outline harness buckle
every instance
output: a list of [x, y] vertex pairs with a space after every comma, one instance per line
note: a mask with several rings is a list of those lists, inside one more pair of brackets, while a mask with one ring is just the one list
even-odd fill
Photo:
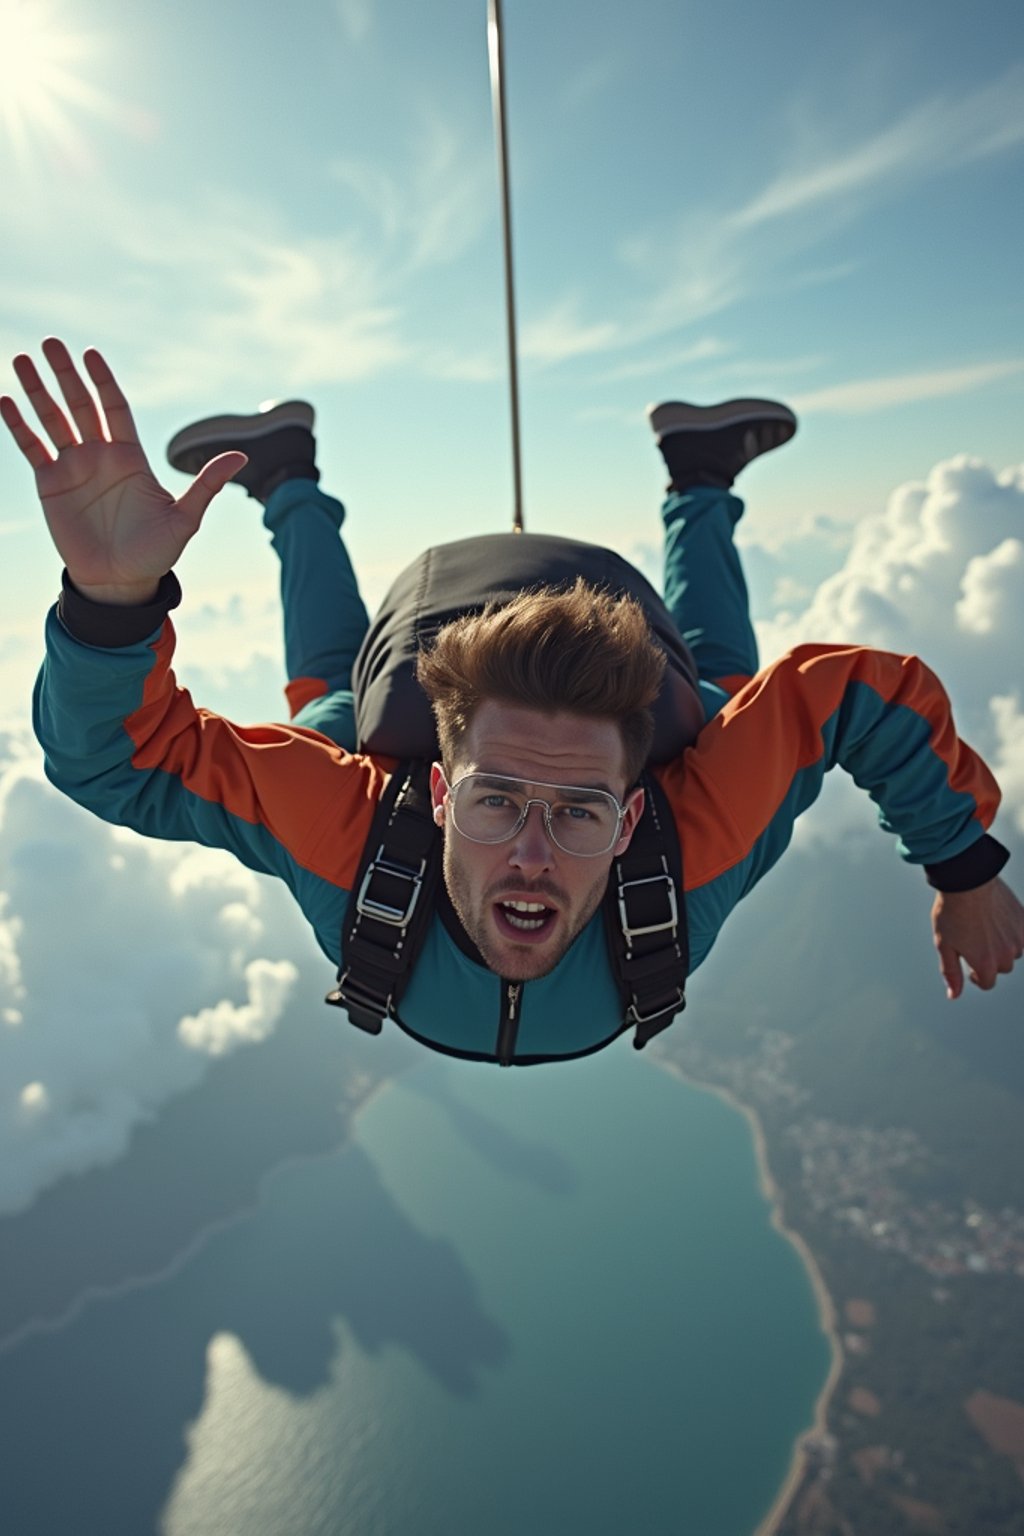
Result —
[[[630, 948], [635, 937], [678, 929], [678, 908], [675, 885], [670, 875], [666, 872], [657, 875], [619, 882], [618, 905], [622, 930], [627, 943]], [[667, 896], [670, 915], [668, 920], [633, 928], [630, 924], [625, 893], [630, 888], [651, 884], [663, 881], [667, 889]]]
[[634, 999], [627, 1009], [626, 1014], [626, 1022], [642, 1026], [648, 1024], [654, 1020], [668, 1014], [673, 1015], [685, 1006], [683, 989], [676, 987], [676, 996], [670, 1003], [654, 1009], [647, 1013], [641, 1013]]
[[377, 1035], [381, 1034], [384, 1019], [392, 1016], [393, 993], [389, 993], [384, 1002], [380, 997], [358, 983], [347, 969], [339, 978], [335, 988], [324, 997], [327, 1004], [345, 1009], [350, 1022], [367, 1033]]
[[352, 975], [351, 969], [347, 968], [339, 978], [335, 987], [325, 1000], [335, 1005], [367, 1013], [379, 1021], [392, 1016], [393, 993], [389, 991], [386, 999]]
[[[420, 859], [418, 870], [383, 857], [385, 845], [381, 844], [376, 855], [369, 863], [356, 898], [356, 909], [360, 916], [371, 918], [389, 925], [403, 929], [407, 927], [419, 900], [426, 868], [426, 859]], [[387, 878], [407, 881], [411, 888], [402, 906], [370, 895], [369, 888], [372, 880], [378, 873]]]

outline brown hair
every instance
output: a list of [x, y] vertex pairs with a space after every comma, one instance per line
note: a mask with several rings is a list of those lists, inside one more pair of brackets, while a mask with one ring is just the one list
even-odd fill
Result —
[[561, 711], [616, 721], [622, 737], [628, 786], [637, 781], [649, 754], [655, 726], [650, 708], [659, 692], [666, 660], [653, 638], [643, 609], [632, 597], [614, 597], [579, 578], [570, 589], [544, 587], [524, 591], [509, 601], [494, 601], [478, 613], [465, 615], [442, 627], [432, 645], [418, 653], [416, 676], [433, 705], [444, 766], [450, 772], [479, 702], [494, 699], [549, 713]]

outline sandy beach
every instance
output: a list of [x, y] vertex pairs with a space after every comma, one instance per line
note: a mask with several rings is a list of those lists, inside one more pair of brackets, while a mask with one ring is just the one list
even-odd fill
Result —
[[676, 1064], [666, 1058], [652, 1058], [657, 1066], [691, 1086], [712, 1094], [747, 1119], [754, 1143], [761, 1191], [771, 1208], [773, 1226], [797, 1251], [810, 1277], [818, 1308], [820, 1326], [829, 1343], [831, 1360], [828, 1375], [815, 1404], [812, 1424], [795, 1441], [790, 1467], [771, 1507], [751, 1536], [773, 1536], [802, 1479], [808, 1463], [807, 1442], [827, 1433], [827, 1410], [843, 1367], [843, 1352], [838, 1330], [837, 1310], [812, 1252], [800, 1234], [787, 1226], [783, 1218], [780, 1195], [770, 1171], [763, 1128], [755, 1110], [741, 1101], [728, 1089], [691, 1078]]

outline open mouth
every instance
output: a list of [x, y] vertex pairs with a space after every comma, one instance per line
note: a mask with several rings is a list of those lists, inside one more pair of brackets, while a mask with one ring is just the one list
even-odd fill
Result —
[[518, 900], [503, 900], [493, 904], [499, 930], [507, 937], [520, 942], [536, 942], [546, 937], [557, 917], [557, 911], [543, 903]]

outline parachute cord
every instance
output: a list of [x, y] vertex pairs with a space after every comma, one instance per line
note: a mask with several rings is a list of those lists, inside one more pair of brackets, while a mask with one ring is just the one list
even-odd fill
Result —
[[503, 37], [501, 0], [489, 0], [488, 15], [488, 42], [493, 110], [497, 144], [502, 207], [504, 261], [514, 492], [513, 532], [522, 533], [524, 525], [523, 520], [518, 378], [510, 197], [506, 115], [503, 76]]

